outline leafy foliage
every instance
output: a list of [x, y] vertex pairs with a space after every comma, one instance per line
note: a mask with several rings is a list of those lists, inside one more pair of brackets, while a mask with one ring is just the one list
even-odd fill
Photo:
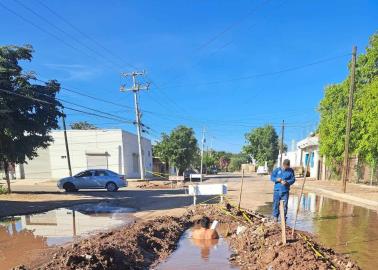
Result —
[[[378, 158], [378, 144], [377, 140], [378, 132], [378, 110], [378, 89], [378, 34], [376, 33], [370, 39], [369, 45], [365, 54], [360, 54], [357, 59], [356, 66], [356, 74], [355, 78], [356, 86], [354, 94], [354, 103], [350, 139], [350, 153], [356, 155], [369, 164], [377, 164]], [[327, 163], [335, 169], [342, 163], [344, 150], [344, 146], [349, 89], [350, 85], [350, 76], [338, 84], [329, 85], [325, 89], [324, 97], [321, 101], [319, 106], [320, 118], [319, 130], [320, 142], [320, 153], [326, 156]]]
[[[37, 149], [41, 147], [46, 148], [53, 139], [48, 133], [53, 129], [58, 128], [58, 118], [61, 114], [60, 109], [62, 105], [55, 99], [57, 93], [59, 92], [60, 86], [57, 81], [50, 81], [44, 85], [31, 84], [29, 81], [35, 77], [33, 73], [26, 74], [22, 73], [22, 69], [18, 62], [22, 60], [31, 60], [33, 50], [31, 46], [25, 46], [21, 47], [13, 46], [2, 46], [0, 49], [0, 89], [5, 90], [11, 93], [1, 92], [0, 99], [0, 161], [5, 169], [9, 163], [24, 163], [27, 158], [31, 159], [37, 155]], [[30, 99], [22, 97], [26, 95]]]
[[279, 151], [279, 147], [278, 136], [274, 128], [270, 125], [266, 125], [266, 126], [253, 129], [248, 133], [245, 136], [247, 143], [243, 148], [243, 152], [247, 154], [251, 154], [256, 160], [258, 164], [264, 164], [266, 160], [270, 169], [271, 169], [277, 159]]
[[229, 167], [228, 167], [230, 171], [240, 171], [241, 169], [241, 165], [248, 162], [248, 156], [244, 154], [235, 154], [237, 155], [233, 155], [230, 159], [230, 162]]
[[80, 122], [75, 122], [70, 125], [71, 129], [82, 130], [94, 130], [99, 128], [93, 124], [89, 123], [86, 121], [78, 121]]
[[179, 175], [182, 175], [183, 171], [189, 167], [194, 160], [194, 159], [198, 154], [197, 138], [196, 140], [193, 129], [183, 126], [178, 126], [168, 135], [163, 133], [162, 136], [161, 141], [155, 145], [154, 150], [154, 154], [159, 157], [164, 161], [177, 168]]

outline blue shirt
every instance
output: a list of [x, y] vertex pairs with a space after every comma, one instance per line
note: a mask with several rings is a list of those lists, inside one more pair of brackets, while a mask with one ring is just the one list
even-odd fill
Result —
[[[295, 175], [293, 169], [289, 168], [285, 170], [284, 168], [279, 168], [281, 167], [274, 169], [271, 175], [271, 181], [275, 183], [274, 188], [275, 192], [276, 191], [286, 192], [290, 190], [290, 186], [295, 183]], [[288, 183], [288, 185], [285, 185], [277, 181], [278, 178], [280, 178]]]

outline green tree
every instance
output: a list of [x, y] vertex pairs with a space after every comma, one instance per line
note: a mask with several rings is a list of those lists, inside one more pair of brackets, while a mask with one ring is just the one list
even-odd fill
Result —
[[356, 102], [356, 106], [358, 110], [356, 114], [357, 118], [361, 120], [360, 139], [358, 143], [357, 150], [359, 157], [362, 157], [371, 167], [372, 171], [372, 175], [374, 175], [375, 169], [378, 163], [378, 75], [373, 81], [368, 84], [361, 90], [362, 92], [361, 98]]
[[[352, 118], [352, 125], [350, 137], [350, 151], [351, 155], [358, 155], [361, 159], [370, 164], [375, 160], [374, 140], [371, 139], [376, 136], [374, 122], [374, 115], [375, 111], [371, 104], [375, 100], [377, 93], [373, 90], [376, 86], [375, 81], [378, 75], [378, 34], [376, 33], [371, 37], [365, 54], [360, 54], [357, 59], [355, 80], [356, 84], [354, 95], [354, 104]], [[342, 82], [337, 84], [333, 84], [326, 87], [324, 97], [321, 101], [318, 109], [320, 113], [319, 135], [320, 139], [320, 153], [326, 156], [327, 163], [338, 175], [340, 166], [343, 160], [346, 120], [350, 82], [350, 76]]]
[[197, 140], [194, 133], [193, 129], [183, 126], [178, 126], [168, 135], [163, 133], [161, 141], [155, 145], [154, 150], [157, 156], [161, 158], [172, 166], [176, 167], [178, 175], [182, 175], [185, 169], [187, 169], [192, 163], [197, 155], [198, 151]]
[[263, 165], [266, 161], [268, 165], [269, 169], [272, 169], [277, 159], [279, 151], [279, 147], [278, 136], [274, 128], [270, 125], [266, 125], [266, 126], [253, 129], [248, 133], [245, 136], [247, 144], [243, 148], [243, 152], [247, 154], [251, 154], [256, 160], [258, 164]]
[[79, 122], [75, 122], [71, 124], [70, 125], [71, 129], [82, 130], [94, 130], [99, 128], [93, 124], [89, 123], [86, 121], [77, 121]]
[[247, 155], [243, 154], [234, 154], [236, 155], [232, 155], [231, 159], [230, 157], [230, 162], [228, 167], [231, 172], [236, 171], [240, 171], [241, 169], [241, 165], [246, 163], [248, 162], [248, 158]]
[[8, 171], [8, 164], [16, 164], [25, 163], [26, 158], [31, 159], [37, 156], [37, 148], [45, 148], [54, 140], [48, 133], [53, 129], [58, 128], [58, 118], [61, 114], [60, 110], [62, 106], [55, 98], [61, 86], [55, 81], [50, 81], [44, 85], [30, 84], [30, 80], [34, 78], [34, 73], [23, 74], [19, 61], [26, 60], [31, 61], [33, 50], [31, 46], [0, 46], [0, 87], [1, 91], [0, 100], [0, 161], [3, 165], [6, 175], [8, 187], [8, 192], [11, 192]]

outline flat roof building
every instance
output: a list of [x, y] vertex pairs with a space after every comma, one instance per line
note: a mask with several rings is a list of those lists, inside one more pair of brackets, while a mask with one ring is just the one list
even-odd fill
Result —
[[[72, 171], [73, 175], [81, 171], [88, 169], [108, 169], [123, 175], [127, 178], [140, 178], [138, 144], [137, 136], [129, 132], [119, 129], [97, 129], [95, 130], [67, 130], [67, 135]], [[59, 130], [51, 132], [54, 142], [45, 149], [38, 149], [38, 156], [24, 164], [18, 165], [16, 169], [16, 179], [58, 179], [69, 175], [66, 150], [64, 136], [64, 132]], [[142, 137], [143, 158], [145, 166], [146, 176], [151, 175], [152, 169], [152, 150], [151, 141]]]

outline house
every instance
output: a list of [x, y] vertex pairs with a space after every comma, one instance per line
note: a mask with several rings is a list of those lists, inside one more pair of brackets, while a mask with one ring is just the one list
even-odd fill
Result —
[[[307, 163], [309, 166], [309, 172], [308, 177], [316, 179], [320, 179], [322, 175], [322, 171], [324, 166], [322, 166], [323, 162], [319, 154], [319, 136], [313, 135], [301, 140], [296, 144], [296, 148], [283, 154], [283, 159], [289, 159], [290, 161], [291, 167], [301, 167], [305, 168]], [[278, 164], [280, 159], [280, 156], [278, 156]]]
[[[68, 146], [70, 154], [71, 166], [73, 175], [81, 171], [88, 169], [108, 169], [123, 175], [127, 178], [140, 178], [138, 142], [136, 135], [120, 129], [97, 129], [95, 130], [67, 130], [67, 134]], [[58, 179], [69, 175], [66, 147], [64, 136], [64, 132], [59, 130], [51, 132], [54, 142], [45, 149], [39, 149], [37, 157], [27, 161], [27, 163], [18, 165], [16, 169], [16, 179]], [[146, 175], [149, 176], [152, 171], [152, 149], [150, 139], [142, 138], [143, 157], [145, 166]]]

